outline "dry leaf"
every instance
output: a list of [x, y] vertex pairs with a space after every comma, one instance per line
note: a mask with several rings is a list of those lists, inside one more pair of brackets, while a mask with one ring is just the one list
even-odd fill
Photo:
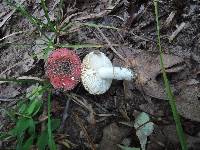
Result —
[[[175, 125], [167, 125], [169, 126], [164, 126], [163, 129], [162, 133], [165, 135], [166, 139], [165, 139], [166, 141], [171, 143], [174, 144], [178, 144], [179, 142], [177, 134]], [[192, 149], [197, 150], [199, 149], [199, 145], [200, 139], [199, 137], [191, 136], [185, 133], [185, 134], [187, 141], [188, 149]], [[156, 137], [159, 139], [160, 139], [160, 136]]]
[[[125, 65], [135, 69], [135, 70], [138, 75], [138, 76], [135, 82], [136, 86], [136, 88], [143, 92], [147, 95], [160, 99], [166, 99], [166, 97], [165, 90], [163, 85], [162, 80], [158, 80], [158, 77], [162, 77], [162, 73], [160, 63], [159, 55], [157, 53], [156, 55], [149, 52], [143, 51], [139, 53], [135, 53], [128, 49], [121, 52], [119, 51], [128, 61], [127, 65], [126, 63]], [[173, 73], [178, 73], [182, 71], [186, 68], [186, 65], [183, 59], [180, 57], [173, 55], [164, 54], [163, 57], [163, 61], [165, 69], [168, 74]], [[117, 60], [114, 60], [115, 64], [116, 64]], [[130, 82], [129, 82], [129, 84], [135, 84]], [[127, 93], [127, 89], [125, 86], [126, 91]], [[128, 86], [127, 83], [126, 86]]]
[[[136, 81], [136, 86], [142, 91], [144, 91], [144, 93], [150, 96], [161, 99], [166, 99], [165, 91], [161, 81], [159, 82], [157, 79], [158, 76], [162, 74], [159, 57], [158, 55], [153, 55], [146, 53], [143, 52], [132, 60], [131, 61], [134, 68], [136, 68], [136, 72], [138, 73], [138, 77]], [[186, 66], [184, 63], [183, 59], [177, 56], [170, 55], [164, 54], [163, 60], [164, 66], [165, 68], [167, 73], [173, 73], [182, 71]]]
[[101, 143], [100, 141], [100, 145], [99, 150], [120, 150], [120, 149], [117, 145], [117, 144], [121, 144], [120, 143], [124, 137], [125, 137], [129, 134], [130, 130], [131, 129], [119, 127], [116, 123], [113, 123], [109, 125], [104, 128], [103, 133], [103, 137]]
[[199, 121], [200, 123], [200, 100], [199, 102], [200, 94], [200, 84], [195, 84], [197, 85], [186, 86], [188, 87], [183, 88], [179, 94], [179, 96], [177, 96], [176, 101], [178, 112], [184, 117], [195, 121]]

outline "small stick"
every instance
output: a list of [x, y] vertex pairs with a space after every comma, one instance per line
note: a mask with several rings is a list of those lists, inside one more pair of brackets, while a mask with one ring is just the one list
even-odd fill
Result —
[[18, 99], [10, 98], [0, 98], [0, 101], [5, 102], [9, 102], [17, 100]]
[[17, 82], [17, 83], [21, 82], [21, 83], [25, 82], [40, 83], [44, 83], [47, 81], [36, 77], [24, 78], [19, 78], [21, 77], [15, 78], [4, 78], [0, 77], [0, 84], [6, 83], [9, 82]]
[[1, 41], [5, 39], [13, 36], [19, 34], [24, 33], [30, 30], [27, 30], [23, 31], [15, 32], [5, 36], [2, 38], [0, 40]]
[[187, 23], [183, 22], [180, 24], [181, 25], [177, 27], [177, 28], [172, 34], [169, 38], [169, 42], [172, 42], [174, 38], [178, 35], [185, 26], [186, 24]]
[[61, 132], [62, 132], [64, 128], [65, 122], [69, 115], [68, 112], [70, 102], [70, 98], [69, 100], [67, 100], [64, 110], [62, 119], [60, 127], [58, 131]]
[[[17, 9], [16, 8], [14, 9], [8, 13], [0, 23], [0, 28], [4, 25], [7, 20], [14, 14]], [[22, 4], [26, 1], [24, 0], [22, 0], [19, 4], [21, 5]], [[1, 18], [0, 17], [0, 19], [1, 19]]]
[[99, 13], [95, 14], [97, 13], [87, 14], [85, 15], [75, 19], [76, 21], [80, 21], [88, 19], [99, 18], [108, 14], [117, 6], [120, 1], [121, 0], [117, 0], [114, 4], [115, 5], [111, 5], [112, 0], [109, 0], [108, 5], [108, 7], [104, 10]]
[[39, 77], [27, 76], [23, 76], [16, 78], [19, 80], [34, 80], [40, 82], [44, 82], [45, 80], [46, 79], [37, 78]]
[[94, 145], [93, 141], [89, 135], [86, 129], [83, 125], [80, 119], [77, 114], [73, 114], [75, 115], [75, 118], [82, 131], [83, 131], [89, 144], [91, 145], [91, 149], [94, 150], [96, 150], [96, 146]]
[[[42, 115], [44, 117], [44, 119], [39, 121], [39, 122], [42, 121], [42, 124], [41, 124], [41, 131], [44, 131], [46, 129], [46, 123], [45, 120], [47, 120], [48, 119], [48, 116], [47, 116], [47, 105], [44, 105]], [[43, 94], [43, 97], [44, 99], [48, 99], [46, 98], [46, 93], [45, 94]], [[45, 116], [45, 117], [44, 117]]]
[[165, 27], [169, 27], [170, 24], [175, 16], [176, 12], [174, 11], [172, 11], [167, 18], [164, 25]]
[[97, 29], [103, 38], [107, 43], [108, 45], [115, 54], [121, 59], [125, 62], [126, 62], [126, 61], [122, 55], [117, 52], [117, 51], [112, 45], [108, 39], [104, 34], [98, 26]]

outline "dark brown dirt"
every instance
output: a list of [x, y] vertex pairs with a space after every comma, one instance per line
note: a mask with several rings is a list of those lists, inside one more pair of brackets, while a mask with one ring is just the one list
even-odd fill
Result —
[[[141, 76], [132, 83], [128, 83], [120, 81], [113, 81], [111, 88], [105, 94], [98, 96], [91, 95], [86, 91], [80, 83], [74, 90], [64, 94], [62, 91], [54, 91], [52, 99], [52, 118], [62, 118], [62, 116], [67, 114], [67, 118], [63, 125], [62, 130], [55, 132], [56, 142], [59, 143], [67, 139], [71, 142], [71, 149], [77, 150], [98, 149], [103, 150], [113, 145], [128, 143], [129, 146], [139, 147], [139, 142], [133, 128], [121, 124], [120, 122], [129, 122], [133, 121], [140, 111], [148, 113], [155, 125], [155, 129], [152, 135], [148, 138], [147, 150], [174, 150], [181, 149], [175, 130], [175, 126], [169, 104], [164, 93], [164, 89], [160, 70], [154, 68], [159, 68], [159, 64], [156, 60], [159, 53], [157, 46], [156, 24], [153, 1], [143, 0], [123, 0], [115, 1], [104, 0], [100, 1], [84, 0], [79, 0], [75, 1], [69, 0], [64, 2], [63, 19], [69, 16], [69, 22], [73, 22], [78, 21], [84, 23], [92, 23], [116, 27], [122, 30], [105, 29], [101, 28], [102, 32], [110, 43], [116, 45], [115, 49], [124, 57], [135, 63], [134, 68], [140, 68], [138, 64], [144, 64], [143, 70], [138, 70]], [[183, 2], [178, 0], [159, 1], [159, 14], [161, 34], [161, 43], [164, 53], [171, 58], [182, 59], [181, 63], [174, 61], [166, 62], [170, 83], [178, 101], [177, 103], [188, 145], [190, 150], [200, 150], [200, 100], [199, 90], [200, 82], [200, 3], [196, 0], [187, 0]], [[43, 46], [36, 44], [41, 42], [43, 38], [29, 21], [18, 12], [15, 12], [5, 23], [0, 30], [0, 38], [15, 32], [29, 30], [23, 33], [13, 36], [0, 41], [0, 77], [18, 77], [24, 75], [45, 78], [44, 71], [44, 61], [38, 57], [33, 59], [32, 54], [41, 50]], [[82, 58], [89, 52], [95, 50], [99, 50], [103, 52], [112, 60], [114, 65], [126, 65], [112, 50], [97, 29], [86, 26], [70, 29], [70, 34], [64, 33], [54, 40], [55, 43], [66, 44], [84, 43], [101, 44], [106, 46], [102, 48], [86, 48], [73, 50]], [[7, 118], [3, 108], [11, 108], [15, 106], [20, 96], [22, 96], [30, 85], [26, 85], [22, 86], [17, 84], [0, 83], [0, 131], [8, 131], [12, 126], [11, 120]], [[45, 23], [43, 12], [37, 0], [29, 0], [23, 4], [29, 9], [29, 11], [37, 17], [42, 18]], [[58, 10], [57, 6], [53, 9], [56, 0], [48, 0], [48, 7], [51, 12], [52, 21], [58, 17]], [[0, 17], [0, 22], [11, 8], [5, 2], [0, 0]], [[185, 24], [184, 28], [169, 42], [169, 38], [172, 34], [183, 22]], [[0, 142], [0, 149], [4, 149], [7, 143]], [[64, 112], [66, 101], [70, 101], [66, 112]], [[111, 126], [116, 133], [111, 133], [108, 129]], [[61, 143], [60, 149], [67, 149]], [[169, 22], [170, 14], [175, 14]], [[52, 33], [46, 31], [50, 38]], [[106, 135], [110, 135], [110, 142]], [[144, 68], [149, 68], [148, 72]]]

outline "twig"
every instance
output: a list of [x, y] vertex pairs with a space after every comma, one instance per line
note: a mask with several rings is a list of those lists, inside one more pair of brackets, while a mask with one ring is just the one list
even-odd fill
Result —
[[136, 19], [137, 21], [146, 11], [149, 5], [145, 8], [144, 5], [141, 5], [137, 13], [135, 13], [135, 11], [132, 7], [132, 13], [131, 11], [130, 16], [127, 20], [127, 21], [124, 26], [127, 28], [130, 28], [135, 21], [136, 23]]
[[83, 125], [80, 119], [77, 114], [75, 114], [76, 120], [82, 130], [85, 134], [86, 138], [88, 142], [91, 146], [91, 148], [92, 150], [96, 150], [96, 148], [93, 142], [86, 129]]
[[18, 99], [8, 98], [0, 98], [0, 101], [5, 102], [9, 102], [17, 100]]
[[[71, 95], [67, 95], [71, 98], [71, 100], [83, 108], [89, 111], [91, 109], [88, 108], [88, 104], [86, 100], [85, 99], [81, 97], [82, 98], [78, 97], [79, 96], [73, 93], [69, 94]], [[82, 100], [79, 100], [80, 99]]]
[[[46, 104], [45, 104], [43, 108], [43, 111], [41, 115], [43, 117], [40, 118], [39, 116], [39, 122], [38, 120], [39, 123], [42, 122], [41, 125], [41, 132], [45, 130], [46, 128], [46, 121], [44, 121], [48, 119], [47, 113], [47, 109], [48, 109]], [[42, 97], [43, 99], [47, 99], [47, 94], [45, 93], [43, 93]], [[43, 102], [45, 103], [47, 102]]]
[[68, 112], [70, 101], [70, 99], [68, 99], [65, 106], [62, 119], [60, 127], [58, 131], [58, 132], [62, 132], [64, 128], [65, 122], [69, 115]]
[[10, 66], [0, 73], [0, 76], [4, 74], [13, 68], [19, 65], [21, 65], [25, 62], [23, 61], [27, 60], [31, 58], [28, 58], [24, 59], [23, 60], [16, 63], [14, 65]]
[[71, 19], [75, 16], [80, 15], [78, 14], [82, 14], [80, 11], [79, 13], [75, 13], [65, 18], [58, 27], [58, 29], [60, 29], [65, 25], [63, 24], [69, 23]]
[[187, 23], [183, 22], [180, 24], [181, 25], [177, 27], [177, 28], [172, 34], [169, 38], [169, 42], [172, 42], [174, 38], [178, 35], [185, 26], [186, 24]]
[[44, 82], [45, 80], [46, 79], [37, 78], [39, 77], [26, 76], [22, 76], [17, 78], [19, 80], [33, 80], [41, 82]]
[[117, 6], [120, 1], [121, 0], [117, 0], [114, 4], [115, 5], [110, 4], [112, 3], [112, 0], [109, 0], [107, 7], [107, 8], [99, 13], [86, 14], [86, 15], [80, 17], [75, 19], [76, 21], [80, 21], [88, 19], [99, 18], [104, 16], [112, 12], [113, 9]]
[[[0, 23], [0, 28], [4, 25], [7, 20], [14, 14], [17, 9], [16, 8], [11, 11], [10, 10], [10, 14], [9, 12]], [[20, 2], [20, 5], [24, 3], [26, 1], [24, 0]], [[0, 19], [1, 19], [1, 18], [0, 17]]]
[[92, 107], [93, 106], [84, 99], [84, 98], [77, 95], [73, 93], [71, 93], [71, 94], [67, 96], [71, 97], [71, 100], [88, 111], [89, 113], [88, 121], [89, 123], [94, 125], [95, 124], [96, 124], [95, 116], [96, 114]]
[[164, 25], [166, 28], [169, 27], [170, 24], [175, 16], [176, 12], [174, 11], [172, 11], [167, 18], [164, 24]]
[[24, 31], [14, 32], [14, 33], [7, 35], [0, 39], [0, 41], [1, 41], [12, 36], [19, 34], [24, 33], [30, 30], [26, 30]]
[[1, 78], [0, 76], [0, 84], [10, 82], [23, 83], [23, 82], [36, 83], [47, 83], [47, 81], [41, 79], [41, 80], [38, 79], [40, 78], [36, 79], [38, 77], [35, 77], [35, 80], [33, 77], [28, 79], [28, 78], [25, 79], [21, 78], [23, 79], [15, 78]]
[[112, 45], [108, 39], [104, 34], [99, 27], [96, 27], [96, 28], [99, 32], [105, 41], [106, 41], [108, 45], [115, 54], [121, 59], [125, 62], [126, 62], [126, 61], [122, 55], [117, 52], [117, 51]]
[[5, 16], [1, 22], [0, 23], [0, 28], [4, 25], [7, 20], [15, 13], [16, 9], [13, 10]]
[[22, 116], [22, 117], [31, 119], [31, 117], [17, 112], [15, 112], [15, 115]]
[[154, 43], [156, 43], [156, 41], [147, 37], [140, 36], [135, 34], [134, 32], [133, 34], [133, 31], [128, 32], [137, 38], [145, 41], [146, 41]]
[[85, 15], [75, 19], [75, 21], [80, 21], [88, 19], [99, 18], [105, 15], [106, 14], [107, 14], [111, 11], [105, 10], [97, 14], [96, 13], [90, 14]]

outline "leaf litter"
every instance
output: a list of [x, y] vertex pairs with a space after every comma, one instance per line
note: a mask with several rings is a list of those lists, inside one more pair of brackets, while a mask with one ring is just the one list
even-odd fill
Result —
[[[171, 149], [178, 149], [178, 141], [168, 136], [176, 131], [174, 127], [166, 130], [169, 124], [173, 124], [166, 97], [162, 80], [161, 69], [159, 63], [159, 59], [156, 47], [155, 37], [154, 14], [151, 2], [141, 1], [105, 1], [101, 3], [97, 1], [85, 1], [79, 0], [75, 2], [69, 1], [64, 2], [64, 6], [68, 9], [63, 9], [63, 13], [64, 17], [72, 16], [69, 21], [91, 22], [108, 26], [128, 28], [128, 32], [122, 30], [118, 31], [109, 29], [100, 29], [109, 42], [109, 47], [99, 49], [104, 52], [112, 59], [114, 64], [128, 66], [134, 69], [138, 74], [138, 78], [133, 83], [121, 82], [114, 82], [109, 92], [104, 95], [96, 97], [90, 95], [84, 91], [80, 84], [73, 92], [77, 94], [79, 103], [71, 103], [67, 113], [69, 115], [65, 121], [64, 130], [61, 134], [68, 135], [60, 143], [68, 140], [76, 144], [76, 149], [90, 149], [90, 144], [86, 139], [82, 130], [74, 119], [74, 113], [77, 113], [81, 119], [84, 127], [92, 141], [103, 149], [110, 148], [109, 150], [118, 149], [118, 144], [123, 144], [123, 140], [128, 139], [130, 147], [139, 147], [140, 145], [135, 133], [115, 122], [124, 121], [133, 121], [136, 117], [135, 110], [142, 112], [146, 112], [153, 117], [152, 122], [156, 124], [154, 131], [148, 139], [150, 141], [146, 145], [147, 150], [162, 148]], [[197, 122], [197, 126], [199, 122], [199, 83], [198, 74], [200, 58], [199, 53], [199, 48], [198, 11], [196, 2], [189, 2], [182, 4], [185, 9], [180, 8], [172, 2], [164, 1], [160, 3], [160, 11], [161, 28], [164, 51], [164, 63], [171, 85], [176, 96], [178, 110], [183, 119], [183, 123], [188, 122], [184, 119], [189, 119], [189, 123], [193, 125]], [[0, 58], [2, 62], [1, 72], [11, 67], [3, 76], [32, 76], [41, 78], [45, 78], [42, 68], [43, 62], [35, 64], [31, 56], [32, 52], [40, 52], [45, 47], [39, 44], [44, 44], [43, 37], [38, 37], [33, 34], [29, 38], [19, 35], [4, 39], [2, 42], [10, 42], [5, 46], [1, 46]], [[84, 42], [93, 41], [104, 44], [107, 44], [98, 34], [98, 30], [87, 27], [78, 29], [78, 36], [75, 32], [69, 35], [65, 34], [59, 37], [60, 43], [67, 43]], [[14, 25], [12, 24], [19, 15], [17, 11], [3, 24], [1, 39], [5, 36], [19, 31], [15, 29], [27, 29], [32, 31], [33, 27], [25, 20], [20, 16], [18, 21]], [[52, 112], [52, 116], [56, 116], [60, 118], [66, 102], [63, 94], [58, 91], [54, 91], [53, 99], [55, 107]], [[16, 86], [16, 88], [5, 84], [1, 84], [1, 93], [11, 98], [15, 98], [25, 92], [27, 87]], [[40, 18], [45, 22], [44, 14], [39, 6], [40, 1], [35, 1], [28, 1], [23, 4], [29, 7], [35, 16]], [[194, 147], [200, 143], [198, 140], [200, 131], [197, 127], [196, 135], [187, 135], [189, 146]], [[58, 0], [54, 1], [48, 1], [48, 5], [50, 18], [54, 21], [57, 15], [54, 4], [57, 4]], [[188, 26], [184, 28], [174, 37], [172, 43], [167, 40], [182, 22], [186, 22]], [[110, 49], [112, 45], [119, 54], [126, 58], [128, 63], [121, 62]], [[86, 48], [82, 50], [76, 50], [82, 56], [92, 49]], [[26, 63], [14, 66], [25, 57], [31, 59]], [[5, 119], [5, 115], [0, 115], [0, 119], [1, 123], [8, 123]], [[191, 131], [195, 128], [186, 124], [185, 131]], [[164, 137], [157, 133], [164, 127], [165, 133]], [[9, 12], [10, 8], [3, 3], [3, 9]], [[164, 25], [171, 13], [173, 15], [170, 19], [167, 26]], [[29, 43], [29, 46], [18, 46], [24, 42]], [[43, 56], [38, 54], [37, 61], [44, 58]], [[86, 101], [83, 106], [81, 106], [82, 98]], [[5, 126], [1, 126], [1, 131], [6, 131]], [[15, 43], [16, 39], [18, 41], [14, 47], [11, 43]], [[0, 147], [5, 147], [4, 143], [0, 143]], [[0, 103], [3, 108], [7, 103]], [[11, 95], [5, 93], [7, 92], [12, 93]], [[158, 137], [155, 141], [156, 135]], [[131, 142], [136, 141], [136, 143]]]

